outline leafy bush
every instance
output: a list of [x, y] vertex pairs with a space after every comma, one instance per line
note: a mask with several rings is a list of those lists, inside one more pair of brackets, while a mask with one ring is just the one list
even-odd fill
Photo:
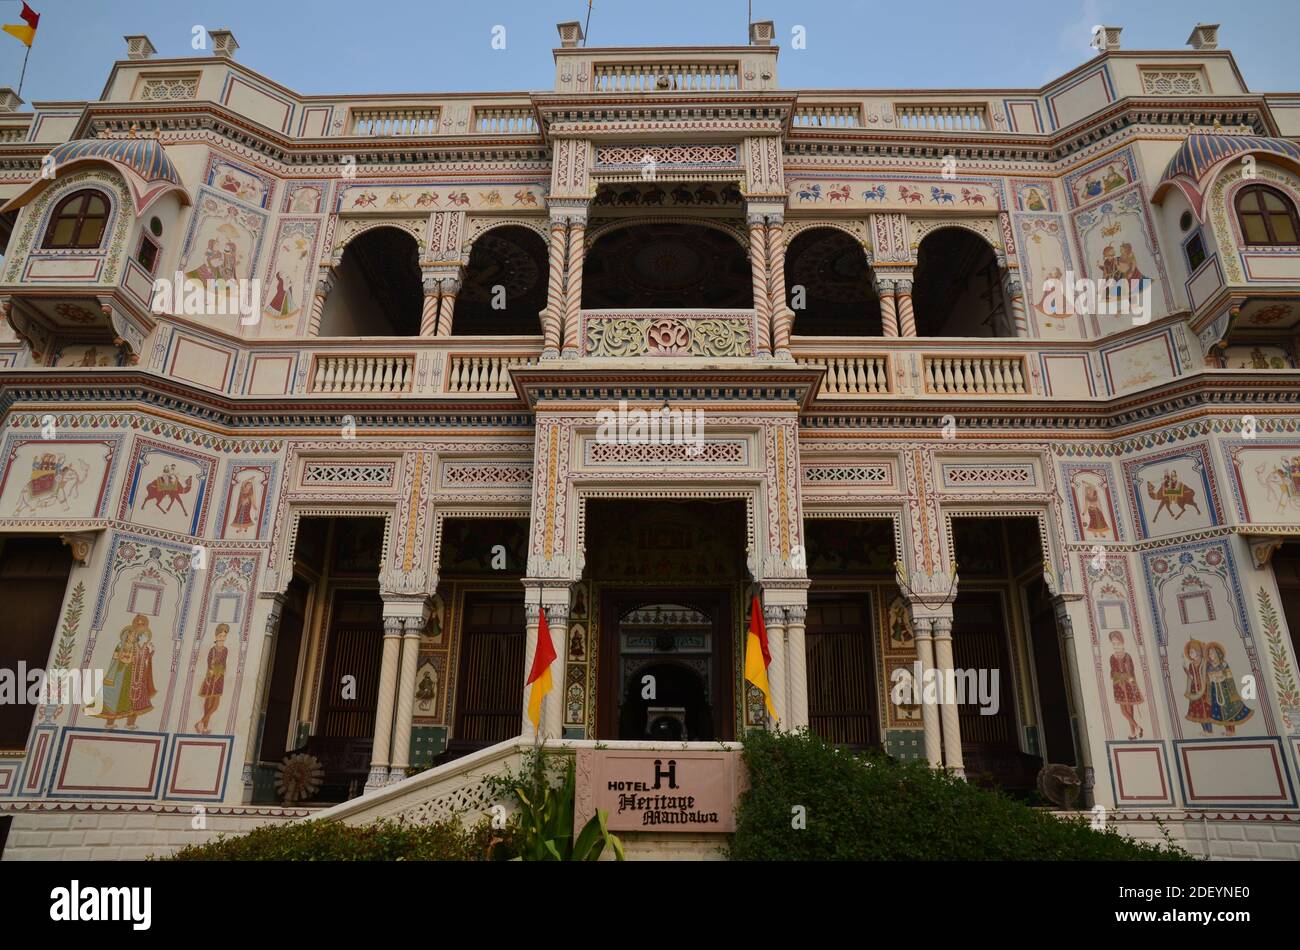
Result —
[[[738, 802], [737, 825], [728, 856], [736, 860], [1191, 860], [1190, 855], [1171, 845], [1158, 846], [1134, 842], [1112, 830], [1094, 832], [1086, 821], [1060, 817], [975, 786], [922, 763], [901, 762], [884, 756], [856, 757], [807, 732], [778, 734], [755, 732], [745, 738], [743, 753], [751, 785]], [[807, 827], [797, 828], [797, 806], [803, 806]]]
[[360, 826], [350, 826], [337, 821], [313, 821], [264, 826], [244, 835], [231, 837], [223, 836], [206, 844], [189, 846], [168, 859], [186, 861], [478, 861], [508, 859], [516, 854], [510, 829], [493, 829], [489, 820], [485, 819], [471, 829], [465, 829], [457, 819], [430, 825], [411, 825], [382, 821]]

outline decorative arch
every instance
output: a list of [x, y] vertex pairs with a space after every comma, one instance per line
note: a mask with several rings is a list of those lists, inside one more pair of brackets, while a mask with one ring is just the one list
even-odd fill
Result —
[[455, 300], [451, 330], [452, 335], [539, 335], [542, 331], [539, 315], [546, 306], [550, 274], [547, 237], [538, 233], [536, 229], [507, 222], [502, 222], [477, 234], [469, 246], [459, 292]]
[[529, 216], [507, 217], [480, 217], [469, 217], [466, 223], [467, 227], [466, 237], [461, 246], [461, 258], [468, 261], [474, 243], [482, 236], [494, 230], [505, 227], [521, 227], [534, 231], [545, 241], [549, 240], [547, 219]]
[[[274, 561], [274, 569], [262, 583], [262, 596], [285, 593], [292, 579], [295, 549], [298, 541], [300, 522], [304, 517], [367, 517], [382, 518], [384, 522], [383, 540], [380, 561], [380, 572], [376, 579], [382, 584], [389, 563], [393, 540], [393, 526], [396, 509], [394, 505], [363, 505], [355, 506], [322, 504], [318, 502], [289, 502], [286, 517], [287, 523], [283, 536], [286, 542], [280, 546], [281, 553]], [[273, 580], [273, 590], [266, 590], [268, 580]], [[288, 472], [293, 469], [289, 466], [286, 470], [285, 485], [288, 480]]]
[[952, 228], [963, 230], [975, 235], [988, 244], [997, 259], [1005, 266], [1006, 250], [1003, 244], [1000, 226], [996, 218], [967, 219], [963, 218], [944, 218], [942, 219], [915, 219], [909, 221], [910, 246], [915, 257], [925, 239], [937, 231]]
[[659, 224], [680, 224], [691, 225], [718, 230], [730, 235], [748, 254], [750, 249], [748, 233], [742, 225], [728, 223], [706, 218], [701, 218], [682, 215], [656, 215], [647, 217], [633, 217], [612, 219], [588, 228], [585, 233], [585, 249], [588, 250], [602, 237], [614, 231], [636, 226]]
[[424, 254], [427, 247], [426, 236], [427, 218], [410, 219], [406, 218], [368, 218], [360, 219], [351, 218], [340, 220], [336, 234], [337, 240], [331, 252], [332, 261], [336, 266], [340, 263], [347, 245], [363, 234], [381, 228], [395, 228], [409, 233], [416, 241], [420, 254]]
[[869, 238], [866, 223], [858, 219], [828, 219], [787, 219], [784, 226], [787, 245], [801, 233], [810, 229], [823, 228], [831, 228], [844, 232], [858, 241], [862, 246], [869, 265], [875, 266], [875, 250]]

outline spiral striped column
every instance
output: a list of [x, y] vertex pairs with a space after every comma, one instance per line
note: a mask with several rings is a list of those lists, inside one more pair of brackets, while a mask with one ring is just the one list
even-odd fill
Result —
[[436, 336], [442, 337], [451, 336], [455, 304], [458, 293], [461, 287], [461, 280], [454, 278], [442, 278], [442, 292], [439, 302]]
[[751, 261], [753, 296], [756, 315], [756, 332], [759, 352], [765, 351], [762, 341], [771, 340], [771, 305], [768, 275], [765, 223], [762, 215], [749, 215], [749, 241]]
[[439, 303], [439, 280], [435, 278], [425, 278], [423, 282], [423, 300], [420, 329], [420, 337], [432, 337], [436, 334]]
[[[370, 773], [366, 785], [366, 792], [387, 785], [398, 670], [402, 622], [400, 617], [384, 616], [384, 634]], [[329, 688], [338, 688], [338, 684], [332, 684]]]
[[1025, 338], [1029, 336], [1029, 331], [1026, 307], [1022, 284], [1018, 277], [1008, 277], [1006, 284], [1006, 289], [1010, 300], [1012, 321], [1015, 336], [1019, 338]]
[[882, 336], [887, 337], [899, 337], [899, 322], [893, 281], [878, 281], [878, 291], [880, 303], [882, 322]]
[[328, 295], [332, 291], [334, 283], [334, 277], [331, 270], [322, 267], [322, 272], [315, 289], [309, 318], [308, 335], [314, 337], [318, 336]]
[[912, 298], [912, 281], [896, 281], [897, 297], [897, 312], [901, 337], [916, 337], [917, 333]]
[[565, 308], [564, 286], [565, 280], [565, 259], [567, 247], [567, 221], [562, 218], [552, 218], [550, 224], [547, 305], [540, 316], [543, 330], [543, 355], [558, 355], [560, 350]]
[[562, 352], [564, 356], [577, 356], [580, 351], [580, 321], [583, 271], [585, 252], [585, 222], [574, 221], [570, 223], [567, 262], [567, 273], [565, 287], [565, 302], [562, 337], [563, 341]]
[[[941, 704], [942, 738], [945, 767], [951, 770], [959, 777], [964, 777], [964, 766], [962, 754], [959, 716], [956, 697], [945, 693]], [[944, 617], [938, 617], [933, 620], [933, 638], [936, 672], [945, 686], [950, 682], [955, 682], [955, 678], [948, 676], [954, 665], [952, 646], [952, 619]]]
[[[767, 238], [770, 298], [773, 326], [772, 349], [778, 353], [788, 353], [790, 333], [792, 329], [793, 315], [786, 303], [785, 259], [786, 245], [783, 221], [779, 216], [770, 217], [767, 229]], [[766, 352], [765, 341], [760, 341], [760, 355]]]

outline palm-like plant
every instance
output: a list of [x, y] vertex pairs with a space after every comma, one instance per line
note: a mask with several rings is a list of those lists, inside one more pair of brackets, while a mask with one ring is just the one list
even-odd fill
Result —
[[516, 787], [515, 792], [520, 804], [516, 819], [519, 829], [520, 861], [597, 861], [608, 845], [619, 862], [625, 859], [622, 843], [607, 827], [608, 812], [599, 808], [575, 838], [573, 824], [575, 789], [575, 766], [570, 762], [562, 785], [557, 788], [544, 781], [540, 771], [532, 790]]

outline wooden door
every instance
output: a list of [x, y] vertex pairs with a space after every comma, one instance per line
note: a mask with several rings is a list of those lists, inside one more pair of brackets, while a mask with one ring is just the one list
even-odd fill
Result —
[[383, 646], [382, 601], [376, 591], [339, 589], [335, 593], [328, 638], [324, 678], [321, 685], [320, 708], [315, 735], [319, 737], [373, 740]]
[[[526, 646], [526, 615], [522, 593], [467, 594], [464, 602], [462, 624], [463, 637], [456, 689], [455, 730], [448, 748], [455, 754], [489, 746], [520, 734], [523, 714], [524, 667]], [[557, 664], [560, 673], [553, 670], [553, 697], [563, 697], [563, 662]]]
[[1072, 766], [1077, 764], [1071, 719], [1070, 699], [1067, 691], [1065, 671], [1055, 614], [1046, 586], [1040, 578], [1028, 585], [1028, 622], [1034, 666], [1039, 714], [1041, 718], [1041, 741], [1044, 761]]
[[290, 747], [294, 715], [293, 704], [299, 679], [299, 665], [305, 621], [308, 585], [296, 576], [288, 586], [276, 636], [258, 761], [275, 763], [281, 761]]
[[834, 743], [859, 748], [877, 745], [880, 740], [874, 681], [874, 633], [869, 594], [857, 593], [810, 593], [805, 633], [810, 730]]

